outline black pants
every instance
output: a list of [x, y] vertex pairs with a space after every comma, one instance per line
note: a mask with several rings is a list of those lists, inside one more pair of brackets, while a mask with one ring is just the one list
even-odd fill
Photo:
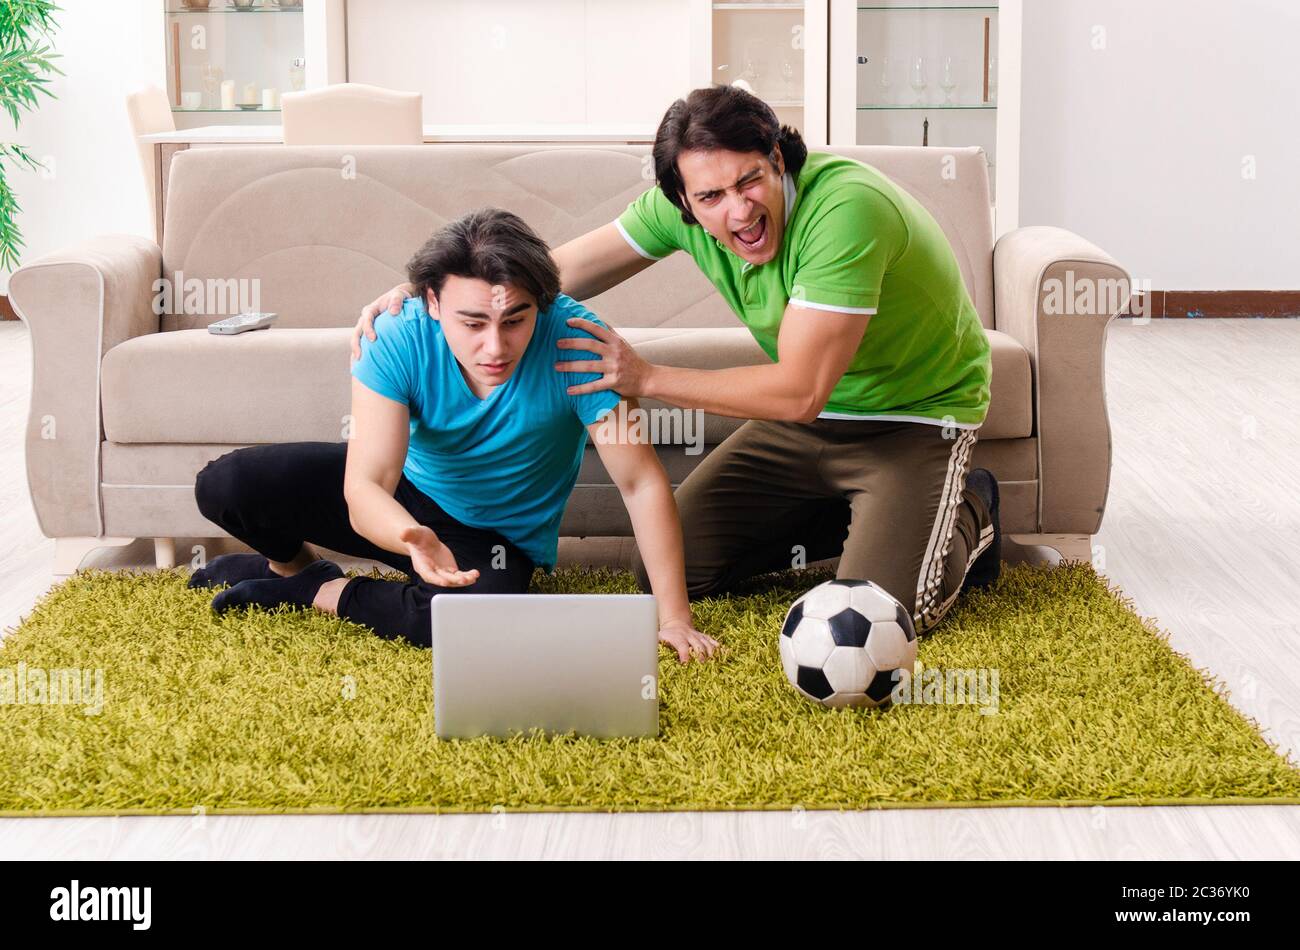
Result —
[[204, 516], [256, 551], [277, 562], [293, 561], [307, 542], [350, 556], [379, 561], [407, 574], [407, 583], [369, 578], [350, 578], [338, 600], [338, 615], [366, 626], [385, 639], [402, 637], [419, 646], [431, 645], [430, 601], [435, 595], [451, 593], [522, 593], [527, 591], [535, 565], [526, 554], [498, 532], [462, 525], [402, 475], [394, 497], [418, 523], [431, 528], [453, 553], [461, 570], [477, 569], [481, 575], [473, 585], [449, 588], [429, 584], [415, 573], [410, 557], [381, 548], [352, 529], [343, 490], [347, 443], [300, 442], [261, 445], [235, 450], [208, 463], [196, 476], [196, 501]]

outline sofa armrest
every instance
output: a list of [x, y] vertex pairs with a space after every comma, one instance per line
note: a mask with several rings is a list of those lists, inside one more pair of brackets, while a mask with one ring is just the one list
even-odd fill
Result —
[[161, 252], [155, 242], [129, 234], [96, 238], [29, 263], [12, 274], [8, 292], [15, 311], [29, 329], [32, 351], [32, 389], [26, 436], [26, 459], [29, 490], [41, 530], [48, 537], [102, 537], [102, 514], [100, 502], [100, 445], [102, 438], [100, 366], [103, 355], [119, 342], [159, 330], [160, 319], [154, 310], [155, 283], [161, 276]]
[[1109, 488], [1111, 461], [1111, 435], [1105, 391], [1105, 344], [1108, 324], [1128, 306], [1131, 284], [1129, 273], [1100, 248], [1067, 230], [1050, 227], [1028, 227], [1007, 233], [996, 243], [994, 257], [995, 328], [1014, 337], [1028, 350], [1033, 375], [1034, 427], [1039, 452], [1039, 533], [1094, 534], [1100, 526]]

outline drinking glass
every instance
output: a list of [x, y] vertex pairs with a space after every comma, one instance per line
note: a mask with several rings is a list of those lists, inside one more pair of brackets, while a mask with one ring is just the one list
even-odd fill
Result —
[[201, 66], [200, 74], [202, 87], [207, 96], [210, 107], [215, 109], [221, 106], [218, 98], [220, 86], [224, 76], [223, 69], [211, 63], [206, 63]]
[[912, 63], [910, 84], [916, 95], [916, 105], [922, 105], [926, 102], [924, 94], [927, 87], [926, 68], [925, 58], [919, 56], [914, 58]]
[[881, 104], [889, 104], [891, 99], [892, 79], [891, 75], [892, 65], [892, 60], [887, 57], [882, 60], [880, 76], [878, 82], [881, 92]]
[[943, 90], [945, 95], [945, 104], [953, 105], [953, 96], [958, 84], [956, 77], [956, 67], [952, 57], [946, 57], [943, 64], [940, 81], [940, 86]]

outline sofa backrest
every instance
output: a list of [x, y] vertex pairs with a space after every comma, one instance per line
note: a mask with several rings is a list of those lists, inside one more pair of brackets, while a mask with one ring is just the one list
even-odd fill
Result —
[[[373, 147], [195, 147], [176, 154], [171, 167], [165, 219], [163, 272], [173, 283], [173, 304], [162, 318], [162, 330], [200, 328], [218, 317], [185, 306], [184, 289], [207, 288], [204, 301], [232, 300], [237, 287], [250, 292], [256, 279], [260, 309], [278, 312], [283, 327], [350, 327], [363, 305], [405, 278], [405, 263], [438, 227], [471, 209], [491, 204], [517, 213], [554, 247], [615, 219], [651, 183], [647, 145], [541, 145], [439, 144]], [[993, 327], [992, 232], [986, 157], [981, 149], [878, 146], [823, 149], [873, 164], [915, 195], [944, 227], [985, 326]], [[675, 254], [586, 304], [614, 326], [667, 327], [740, 325], [686, 254]]]

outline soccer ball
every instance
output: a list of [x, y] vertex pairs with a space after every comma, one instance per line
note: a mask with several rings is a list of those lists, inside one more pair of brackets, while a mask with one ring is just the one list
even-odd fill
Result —
[[913, 670], [917, 654], [916, 636], [910, 614], [893, 596], [871, 581], [834, 580], [816, 586], [794, 602], [788, 612], [778, 639], [784, 674], [800, 693], [828, 708], [855, 707], [877, 707], [886, 703], [899, 679], [895, 674], [899, 669]]

